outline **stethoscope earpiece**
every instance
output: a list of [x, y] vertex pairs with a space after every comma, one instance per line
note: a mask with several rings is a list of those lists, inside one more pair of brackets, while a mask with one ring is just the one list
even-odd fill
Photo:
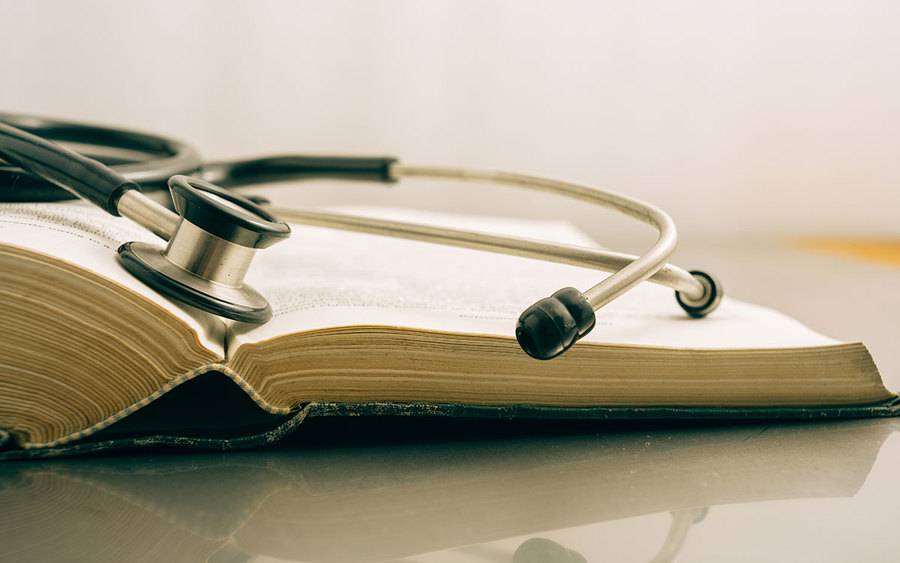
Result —
[[702, 285], [704, 292], [699, 298], [693, 299], [679, 291], [676, 291], [676, 299], [678, 303], [687, 314], [693, 318], [703, 318], [715, 310], [721, 302], [724, 291], [721, 283], [717, 278], [706, 272], [697, 270], [693, 270], [689, 273]]
[[559, 290], [549, 297], [542, 299], [529, 307], [521, 314], [518, 320], [515, 333], [521, 348], [530, 356], [537, 359], [548, 360], [560, 355], [594, 328], [596, 321], [595, 313], [592, 306], [581, 292], [574, 288], [568, 287]]
[[174, 204], [179, 216], [165, 248], [142, 242], [130, 242], [119, 246], [118, 255], [124, 267], [133, 275], [158, 291], [176, 300], [223, 317], [243, 322], [264, 323], [273, 315], [266, 298], [243, 281], [257, 249], [267, 247], [290, 236], [290, 228], [253, 202], [199, 179], [178, 175], [168, 180]]

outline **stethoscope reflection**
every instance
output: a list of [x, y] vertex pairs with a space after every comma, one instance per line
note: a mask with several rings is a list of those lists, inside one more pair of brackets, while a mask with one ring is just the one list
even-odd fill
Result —
[[[655, 562], [672, 561], [690, 541], [709, 540], [691, 533], [707, 516], [707, 507], [797, 498], [852, 498], [866, 481], [884, 440], [894, 431], [893, 421], [861, 421], [810, 425], [749, 426], [720, 429], [612, 433], [600, 435], [361, 447], [327, 447], [240, 454], [58, 460], [53, 463], [12, 463], [0, 465], [0, 560], [26, 554], [29, 560], [49, 561], [64, 551], [77, 560], [104, 561], [104, 555], [153, 551], [160, 561], [176, 560], [183, 552], [211, 562], [264, 560], [333, 562], [354, 561], [452, 561], [576, 563], [602, 560], [604, 551], [635, 547], [623, 538], [614, 538], [603, 523], [646, 515], [671, 515], [666, 535], [653, 526], [661, 547], [640, 546], [644, 557]], [[581, 546], [566, 545], [576, 533]], [[605, 549], [598, 539], [617, 542]], [[558, 538], [551, 530], [569, 530]]]
[[[534, 537], [522, 543], [513, 555], [512, 563], [588, 563], [588, 559], [583, 555], [552, 540], [541, 537]], [[709, 507], [703, 507], [675, 511], [671, 512], [672, 521], [663, 544], [656, 555], [651, 559], [649, 563], [667, 563], [675, 560], [684, 545], [691, 527], [703, 520], [709, 512]]]

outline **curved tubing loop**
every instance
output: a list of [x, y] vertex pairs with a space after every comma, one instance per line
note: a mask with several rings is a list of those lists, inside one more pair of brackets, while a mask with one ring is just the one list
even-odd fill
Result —
[[673, 220], [659, 208], [620, 194], [572, 183], [513, 173], [457, 168], [410, 166], [393, 163], [390, 174], [396, 179], [415, 178], [493, 183], [558, 194], [613, 209], [654, 226], [659, 233], [657, 242], [641, 257], [605, 250], [461, 230], [315, 210], [272, 208], [273, 213], [285, 220], [300, 223], [514, 255], [607, 271], [614, 273], [583, 293], [596, 311], [641, 282], [647, 280], [669, 287], [692, 299], [701, 299], [705, 292], [704, 286], [687, 271], [665, 262], [676, 247], [677, 233]]
[[[168, 178], [178, 174], [190, 174], [198, 172], [203, 164], [200, 156], [194, 148], [182, 142], [153, 134], [39, 117], [0, 112], [0, 124], [5, 124], [48, 141], [54, 142], [104, 164], [125, 178], [140, 185], [142, 189], [151, 190], [165, 189]], [[44, 177], [27, 172], [20, 167], [23, 162], [6, 162], [0, 155], [0, 202], [48, 202], [72, 199], [78, 196]]]

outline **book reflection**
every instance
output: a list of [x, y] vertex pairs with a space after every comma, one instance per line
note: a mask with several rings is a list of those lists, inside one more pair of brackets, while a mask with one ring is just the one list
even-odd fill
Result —
[[669, 513], [668, 534], [641, 540], [656, 545], [653, 561], [672, 561], [693, 527], [714, 515], [716, 505], [796, 498], [852, 497], [864, 483], [881, 446], [894, 427], [891, 421], [853, 421], [818, 424], [620, 432], [611, 434], [363, 447], [309, 447], [234, 454], [85, 458], [35, 463], [5, 463], [0, 469], [0, 559], [51, 561], [61, 559], [89, 560], [218, 561], [431, 561], [429, 554], [448, 552], [473, 561], [576, 562], [588, 560], [582, 554], [544, 536], [544, 532], [658, 513]]

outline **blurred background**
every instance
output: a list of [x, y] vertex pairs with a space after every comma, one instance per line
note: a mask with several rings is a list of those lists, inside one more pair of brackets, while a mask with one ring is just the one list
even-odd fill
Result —
[[[4, 53], [0, 109], [104, 123], [162, 132], [196, 144], [208, 159], [290, 152], [392, 154], [411, 164], [461, 164], [515, 170], [592, 183], [643, 198], [668, 210], [678, 222], [683, 241], [802, 235], [885, 237], [900, 235], [900, 71], [900, 3], [893, 1], [681, 1], [677, 2], [373, 1], [0, 1]], [[575, 203], [478, 186], [408, 186], [387, 190], [331, 184], [278, 189], [277, 202], [304, 205], [363, 203], [533, 217], [569, 218], [603, 240], [634, 250], [652, 237], [645, 229]]]

